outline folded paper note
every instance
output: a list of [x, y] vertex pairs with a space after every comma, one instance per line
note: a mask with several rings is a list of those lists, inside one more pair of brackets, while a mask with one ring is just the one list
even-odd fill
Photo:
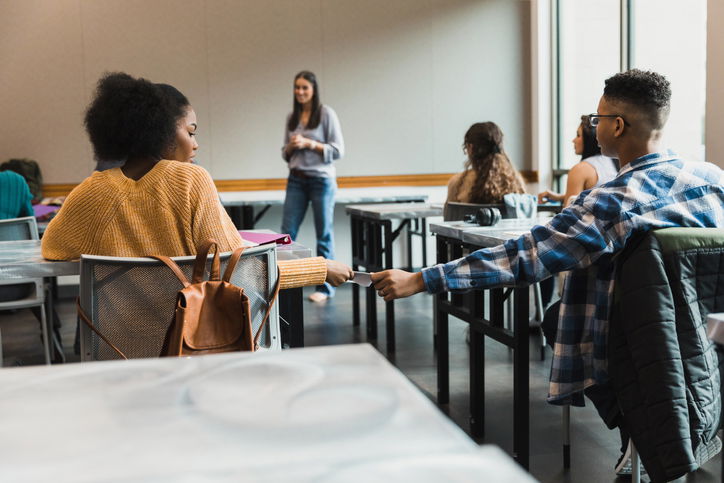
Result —
[[365, 287], [369, 287], [372, 283], [371, 278], [369, 273], [356, 271], [355, 270], [353, 279], [348, 280], [348, 282], [355, 283], [361, 286]]

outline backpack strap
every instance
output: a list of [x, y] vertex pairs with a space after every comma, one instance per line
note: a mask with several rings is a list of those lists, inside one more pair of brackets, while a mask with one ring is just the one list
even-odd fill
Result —
[[201, 244], [197, 251], [197, 255], [193, 270], [192, 283], [198, 283], [203, 281], [204, 273], [208, 254], [210, 249], [214, 246], [214, 253], [209, 280], [220, 280], [220, 269], [219, 250], [218, 243], [213, 239], [208, 239]]
[[272, 296], [270, 300], [263, 320], [254, 338], [253, 344], [254, 350], [258, 350], [258, 341], [266, 323], [270, 315], [274, 303], [277, 299], [280, 287], [280, 282], [281, 274], [277, 266], [277, 279], [275, 288]]
[[183, 285], [184, 287], [188, 287], [190, 284], [188, 280], [184, 274], [175, 262], [171, 258], [164, 256], [149, 256], [149, 257], [160, 261], [164, 263], [167, 267], [171, 269]]
[[222, 280], [226, 282], [229, 282], [235, 268], [239, 260], [245, 249], [245, 247], [243, 246], [234, 250], [227, 264]]
[[92, 322], [83, 309], [80, 304], [79, 297], [76, 300], [77, 313], [81, 320], [94, 332], [107, 344], [119, 355], [124, 359], [128, 360], [128, 357], [109, 340], [94, 326]]

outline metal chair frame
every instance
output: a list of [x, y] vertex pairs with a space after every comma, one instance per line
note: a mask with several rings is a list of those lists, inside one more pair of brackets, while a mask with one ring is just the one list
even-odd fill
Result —
[[[0, 241], [29, 240], [39, 240], [39, 234], [36, 219], [31, 216], [24, 217], [0, 220]], [[16, 227], [23, 227], [24, 225], [27, 230], [27, 236], [19, 238], [8, 234], [10, 230]]]
[[[43, 278], [20, 278], [14, 279], [0, 280], [0, 288], [4, 285], [27, 284], [34, 285], [31, 294], [21, 299], [0, 302], [0, 310], [12, 310], [39, 307], [41, 315], [41, 328], [43, 339], [45, 361], [46, 365], [51, 363], [48, 319], [45, 308], [46, 294], [46, 286]], [[36, 221], [33, 216], [0, 220], [0, 241], [29, 240], [38, 240], [39, 236]], [[2, 351], [0, 345], [0, 366], [2, 366]], [[18, 228], [22, 233], [17, 233]]]
[[[118, 314], [117, 321], [99, 320], [99, 296], [97, 292], [101, 286], [108, 288], [108, 284], [119, 283], [112, 281], [99, 281], [94, 278], [94, 268], [101, 266], [118, 270], [112, 278], [115, 280], [132, 271], [143, 273], [144, 269], [158, 270], [160, 266], [169, 271], [170, 279], [177, 279], [162, 262], [148, 258], [109, 257], [88, 255], [81, 255], [80, 305], [93, 323], [103, 332], [103, 327], [113, 322], [124, 323], [124, 314]], [[245, 287], [252, 303], [252, 316], [254, 322], [260, 322], [263, 315], [261, 310], [254, 310], [254, 305], [260, 305], [265, 310], [272, 290], [277, 281], [276, 258], [276, 251], [273, 245], [247, 248], [238, 263], [231, 279], [232, 283], [245, 286], [237, 281], [243, 274], [246, 260], [256, 257], [263, 257], [267, 267], [275, 267], [267, 271], [267, 294], [258, 294]], [[260, 350], [281, 350], [278, 302], [273, 305], [265, 330], [262, 335]], [[81, 361], [102, 360], [97, 350], [104, 343], [84, 324], [80, 324]], [[158, 319], [151, 322], [164, 333], [171, 321], [177, 293], [182, 286], [179, 281], [178, 284], [162, 288], [167, 292], [169, 299], [163, 302], [171, 309], [158, 314]], [[173, 257], [173, 259], [189, 278], [196, 256]], [[220, 254], [222, 272], [232, 253], [228, 252]], [[158, 353], [142, 353], [132, 357], [158, 357]], [[213, 256], [209, 255], [209, 265]], [[148, 279], [153, 282], [153, 278]]]

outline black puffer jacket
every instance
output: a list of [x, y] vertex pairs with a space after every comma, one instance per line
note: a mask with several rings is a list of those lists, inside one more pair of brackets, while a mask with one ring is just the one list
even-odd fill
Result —
[[610, 376], [624, 420], [643, 463], [652, 481], [668, 481], [698, 469], [693, 453], [699, 445], [710, 441], [718, 428], [721, 409], [720, 380], [719, 366], [715, 347], [706, 336], [706, 317], [709, 312], [724, 312], [724, 229], [672, 228], [649, 233], [637, 243], [631, 243], [619, 258], [609, 333], [608, 356]]

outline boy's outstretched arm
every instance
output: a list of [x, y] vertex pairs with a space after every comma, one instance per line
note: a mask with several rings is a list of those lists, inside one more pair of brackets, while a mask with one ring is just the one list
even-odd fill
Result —
[[375, 289], [378, 291], [378, 295], [382, 297], [388, 302], [400, 298], [404, 298], [426, 290], [421, 272], [412, 273], [397, 269], [392, 269], [370, 274]]

